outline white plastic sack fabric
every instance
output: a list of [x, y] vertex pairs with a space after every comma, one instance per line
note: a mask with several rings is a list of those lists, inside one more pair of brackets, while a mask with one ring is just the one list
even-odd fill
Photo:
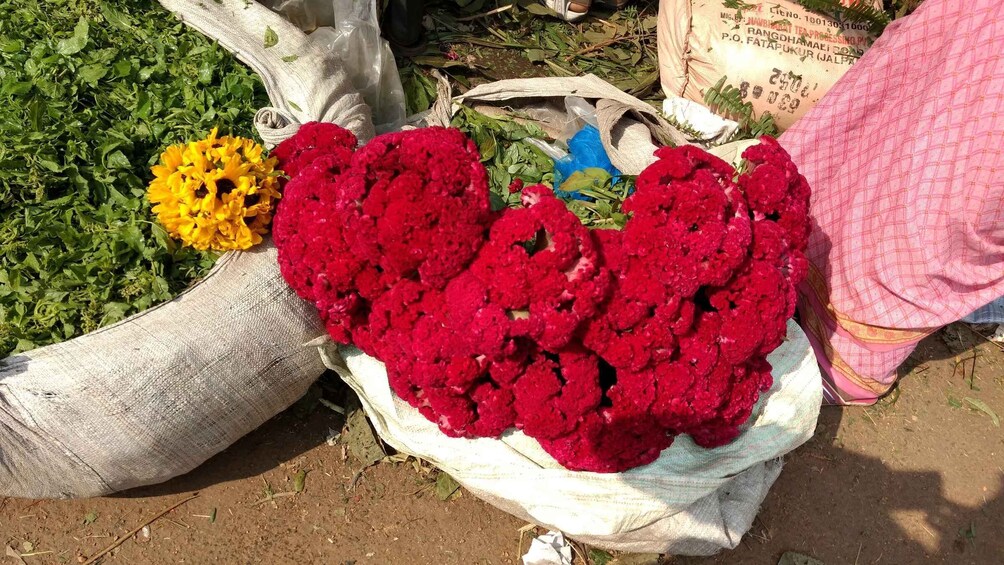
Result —
[[774, 385], [760, 399], [741, 435], [727, 446], [709, 450], [698, 447], [687, 436], [680, 436], [654, 463], [619, 474], [576, 472], [564, 469], [532, 439], [513, 429], [498, 439], [461, 439], [448, 437], [412, 407], [391, 392], [383, 363], [353, 348], [321, 347], [328, 366], [336, 371], [355, 390], [380, 437], [399, 451], [424, 458], [448, 473], [478, 497], [522, 519], [560, 531], [580, 541], [610, 550], [687, 555], [710, 555], [722, 549], [734, 548], [748, 529], [781, 467], [780, 457], [804, 443], [813, 434], [821, 402], [821, 379], [814, 355], [804, 334], [794, 322], [788, 321], [788, 340], [767, 358], [773, 367]]
[[673, 119], [676, 123], [685, 125], [691, 129], [687, 132], [693, 141], [709, 144], [720, 144], [725, 142], [733, 136], [738, 129], [739, 125], [736, 121], [726, 119], [716, 114], [703, 104], [677, 96], [668, 96], [663, 102], [662, 109], [664, 115]]
[[336, 56], [348, 75], [355, 90], [359, 92], [372, 112], [374, 125], [377, 132], [393, 131], [401, 128], [406, 121], [405, 96], [393, 54], [387, 41], [381, 37], [376, 0], [262, 0], [263, 4], [282, 14], [299, 28], [310, 34], [309, 39], [324, 50]]
[[[202, 281], [171, 301], [85, 336], [0, 360], [0, 496], [36, 498], [89, 497], [164, 481], [193, 469], [295, 402], [325, 369], [311, 341], [325, 333], [314, 308], [294, 295], [280, 275], [274, 247], [270, 241], [250, 251], [225, 254]], [[263, 6], [238, 0], [162, 0], [187, 22], [234, 52], [262, 77], [274, 107], [260, 111], [255, 121], [264, 139], [274, 145], [294, 133], [301, 121], [326, 120], [345, 126], [365, 141], [374, 135], [369, 111], [340, 68], [337, 58], [314, 45], [300, 30]], [[275, 31], [279, 43], [266, 49], [264, 42], [266, 28]], [[298, 55], [289, 63], [282, 58]]]
[[[164, 7], [173, 12], [189, 26], [216, 40], [260, 76], [273, 107], [261, 109], [255, 121], [259, 134], [269, 149], [294, 133], [299, 124], [314, 121], [334, 122], [351, 131], [363, 142], [375, 136], [371, 113], [361, 94], [355, 90], [342, 62], [335, 53], [329, 51], [323, 41], [306, 34], [282, 16], [251, 0], [159, 0]], [[275, 44], [266, 47], [266, 35], [275, 38]]]
[[527, 551], [522, 557], [522, 565], [573, 565], [572, 555], [573, 551], [561, 532], [550, 531], [533, 539]]
[[314, 349], [303, 345], [324, 331], [313, 308], [299, 300], [280, 276], [274, 247], [269, 243], [252, 251], [225, 255], [203, 281], [173, 300], [85, 336], [0, 360], [0, 496], [39, 498], [88, 497], [160, 482], [190, 471], [295, 402], [324, 369]]
[[512, 108], [518, 108], [521, 115], [539, 120], [539, 124], [559, 137], [566, 123], [566, 97], [577, 97], [595, 103], [597, 124], [603, 144], [612, 163], [624, 174], [636, 175], [655, 161], [654, 152], [659, 145], [688, 143], [686, 136], [670, 124], [650, 105], [618, 89], [594, 75], [586, 75], [579, 77], [554, 77], [504, 80], [478, 86], [461, 95], [451, 98], [449, 85], [443, 78], [439, 80], [437, 101], [429, 111], [411, 119], [412, 123], [419, 126], [450, 125], [454, 103], [475, 105], [479, 110], [486, 110], [482, 105], [502, 105], [501, 113], [509, 113]]

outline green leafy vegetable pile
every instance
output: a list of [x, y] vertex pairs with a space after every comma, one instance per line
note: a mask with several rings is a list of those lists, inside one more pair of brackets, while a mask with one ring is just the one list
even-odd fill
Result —
[[166, 145], [204, 136], [214, 126], [236, 135], [251, 136], [253, 111], [268, 102], [259, 79], [225, 50], [185, 26], [153, 0], [0, 0], [0, 165], [0, 357], [77, 336], [171, 298], [212, 266], [216, 256], [178, 247], [151, 218], [145, 196], [150, 168]]
[[482, 162], [488, 171], [493, 207], [497, 209], [519, 205], [519, 195], [508, 189], [515, 180], [527, 186], [543, 183], [551, 186], [553, 174], [553, 160], [527, 140], [534, 139], [546, 140], [547, 136], [541, 128], [531, 123], [523, 123], [510, 118], [489, 116], [462, 105], [455, 115], [452, 125], [465, 133], [478, 147]]
[[569, 208], [583, 224], [592, 228], [622, 228], [627, 218], [620, 210], [624, 200], [634, 187], [634, 178], [626, 175], [614, 179], [606, 170], [589, 168], [572, 174], [557, 187], [554, 186], [554, 161], [529, 140], [549, 141], [545, 132], [531, 122], [504, 117], [492, 117], [462, 105], [455, 115], [452, 125], [467, 134], [477, 145], [489, 177], [490, 196], [495, 209], [520, 206], [520, 188], [537, 184], [544, 184], [555, 189], [558, 196], [565, 200]]

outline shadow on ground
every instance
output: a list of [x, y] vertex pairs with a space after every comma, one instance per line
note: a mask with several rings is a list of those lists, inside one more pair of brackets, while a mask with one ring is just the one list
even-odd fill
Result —
[[875, 407], [824, 407], [813, 439], [786, 459], [786, 465], [751, 530], [736, 550], [710, 558], [678, 558], [672, 563], [695, 564], [775, 564], [785, 551], [797, 551], [831, 564], [908, 564], [919, 563], [994, 564], [1004, 562], [1004, 467], [1004, 435], [988, 416], [958, 405], [958, 400], [970, 395], [998, 408], [1004, 407], [1004, 354], [986, 342], [977, 349], [982, 359], [974, 372], [956, 371], [955, 353], [937, 333], [925, 340], [901, 371], [900, 390]]
[[[673, 558], [671, 563], [773, 565], [785, 551], [797, 551], [831, 564], [911, 564], [915, 563], [996, 564], [1004, 557], [1004, 468], [1004, 436], [985, 414], [960, 407], [953, 400], [972, 395], [999, 409], [1004, 407], [1004, 356], [999, 349], [980, 348], [981, 360], [972, 382], [955, 370], [954, 353], [936, 334], [924, 342], [905, 368], [900, 393], [871, 408], [824, 408], [814, 438], [786, 459], [786, 465], [751, 530], [736, 549], [710, 558]], [[341, 417], [317, 405], [310, 415], [297, 414], [296, 408], [283, 413], [195, 471], [161, 485], [131, 490], [118, 496], [133, 498], [185, 493], [243, 479], [253, 480], [321, 444], [329, 428], [341, 428]], [[436, 563], [455, 563], [446, 557]], [[486, 512], [501, 513], [485, 506]]]

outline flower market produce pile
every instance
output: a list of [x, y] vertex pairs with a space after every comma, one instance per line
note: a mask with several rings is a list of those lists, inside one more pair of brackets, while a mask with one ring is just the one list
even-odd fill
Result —
[[0, 183], [0, 357], [78, 336], [171, 298], [208, 270], [217, 255], [180, 246], [154, 221], [145, 195], [151, 167], [166, 145], [205, 136], [213, 127], [238, 135], [250, 136], [253, 112], [268, 101], [259, 79], [220, 47], [185, 26], [153, 0], [100, 1], [96, 0], [0, 0]]
[[283, 275], [298, 295], [314, 303], [334, 340], [355, 346], [385, 363], [392, 390], [452, 437], [496, 437], [514, 426], [535, 439], [561, 464], [575, 470], [618, 472], [653, 461], [680, 434], [687, 434], [702, 447], [717, 447], [734, 439], [758, 397], [772, 382], [766, 355], [780, 345], [795, 307], [795, 286], [805, 277], [809, 187], [781, 147], [771, 137], [746, 150], [740, 171], [696, 147], [660, 148], [657, 161], [638, 176], [634, 192], [622, 204], [627, 220], [623, 229], [590, 230], [547, 186], [509, 187], [520, 194], [518, 206], [495, 211], [490, 204], [488, 175], [475, 144], [457, 129], [431, 128], [381, 135], [358, 150], [353, 135], [332, 124], [308, 124], [273, 152], [290, 178], [275, 219], [274, 234]]

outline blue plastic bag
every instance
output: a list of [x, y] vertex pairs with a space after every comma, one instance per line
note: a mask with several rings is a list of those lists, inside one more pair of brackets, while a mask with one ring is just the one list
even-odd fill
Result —
[[556, 195], [562, 198], [584, 200], [592, 200], [591, 198], [575, 192], [569, 192], [561, 190], [562, 183], [576, 172], [592, 168], [598, 168], [608, 171], [616, 182], [620, 172], [611, 162], [603, 147], [598, 129], [591, 125], [586, 125], [568, 141], [569, 155], [555, 161], [553, 179]]

